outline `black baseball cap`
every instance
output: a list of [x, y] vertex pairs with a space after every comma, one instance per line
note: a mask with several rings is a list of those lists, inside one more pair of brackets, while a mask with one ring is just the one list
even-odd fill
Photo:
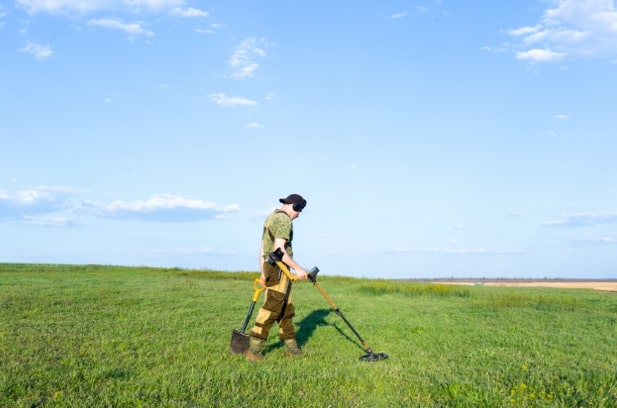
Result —
[[301, 195], [297, 194], [290, 194], [285, 198], [281, 198], [280, 197], [279, 202], [285, 204], [293, 204], [294, 210], [300, 212], [303, 210], [307, 203], [307, 202]]

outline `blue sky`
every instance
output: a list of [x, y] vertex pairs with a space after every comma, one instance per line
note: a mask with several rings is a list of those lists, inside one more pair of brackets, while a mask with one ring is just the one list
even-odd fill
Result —
[[89, 263], [255, 271], [263, 220], [286, 194], [302, 193], [309, 204], [295, 224], [295, 259], [307, 269], [317, 264], [324, 274], [392, 278], [470, 277], [475, 278], [617, 278], [617, 188], [615, 96], [617, 92], [617, 6], [613, 0], [422, 1], [250, 1], [216, 2], [177, 0], [8, 0], [0, 3], [0, 135], [2, 142], [0, 166], [0, 262]]

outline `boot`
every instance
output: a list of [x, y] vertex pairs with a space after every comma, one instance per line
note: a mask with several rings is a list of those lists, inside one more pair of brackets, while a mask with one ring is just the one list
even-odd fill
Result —
[[250, 361], [256, 362], [260, 362], [264, 360], [263, 351], [264, 344], [265, 340], [253, 337], [249, 337], [249, 348], [246, 353], [246, 359]]
[[296, 357], [301, 356], [305, 353], [298, 347], [296, 340], [297, 339], [286, 339], [284, 341], [286, 348], [286, 355], [292, 357]]

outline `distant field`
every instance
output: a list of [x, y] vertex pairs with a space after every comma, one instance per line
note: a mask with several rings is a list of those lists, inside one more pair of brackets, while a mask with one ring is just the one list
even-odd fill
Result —
[[309, 281], [294, 285], [298, 342], [307, 354], [299, 359], [287, 359], [274, 329], [266, 346], [266, 361], [256, 365], [228, 352], [232, 330], [240, 327], [252, 298], [254, 273], [78, 265], [0, 264], [0, 407], [436, 407], [617, 407], [617, 294], [603, 291], [538, 287], [501, 287], [484, 285], [448, 285], [425, 282], [402, 282], [321, 276], [319, 282], [375, 351], [389, 353], [389, 359], [369, 364], [358, 359], [366, 353], [356, 337]]
[[505, 279], [503, 280], [444, 280], [432, 281], [436, 283], [462, 285], [478, 285], [493, 286], [516, 287], [545, 287], [554, 288], [577, 289], [590, 289], [602, 291], [608, 291], [617, 292], [617, 280], [509, 280]]

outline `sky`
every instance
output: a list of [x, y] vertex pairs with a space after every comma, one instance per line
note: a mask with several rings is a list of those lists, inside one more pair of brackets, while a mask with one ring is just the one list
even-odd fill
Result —
[[504, 2], [437, 0], [358, 1], [344, 0], [252, 1], [128, 0], [2, 0], [0, 10], [0, 262], [123, 265], [256, 272], [263, 221], [287, 194], [301, 193], [309, 203], [294, 224], [294, 259], [306, 269], [318, 265], [321, 274], [393, 279], [454, 278], [617, 278], [617, 160], [615, 100], [617, 89], [617, 6], [614, 0], [521, 0]]

